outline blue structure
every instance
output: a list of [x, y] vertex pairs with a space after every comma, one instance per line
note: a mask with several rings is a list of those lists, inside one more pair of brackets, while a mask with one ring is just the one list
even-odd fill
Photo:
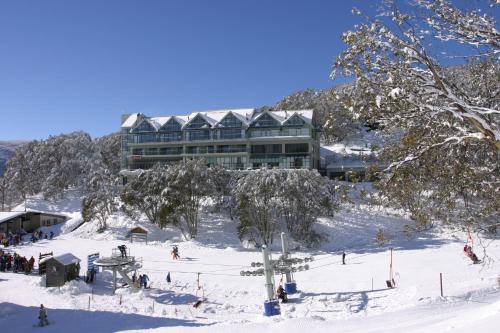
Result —
[[265, 316], [269, 316], [280, 315], [280, 310], [279, 301], [274, 299], [273, 300], [265, 301], [264, 304], [264, 314]]
[[287, 294], [293, 294], [297, 293], [297, 287], [296, 282], [289, 282], [284, 284], [284, 289]]

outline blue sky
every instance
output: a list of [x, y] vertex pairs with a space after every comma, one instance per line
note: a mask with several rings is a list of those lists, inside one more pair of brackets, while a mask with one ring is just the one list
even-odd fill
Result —
[[230, 0], [136, 1], [116, 0], [0, 1], [0, 140], [25, 139], [42, 139], [48, 136], [78, 130], [86, 131], [95, 137], [119, 130], [121, 113], [141, 112], [151, 115], [185, 114], [197, 110], [269, 106], [292, 92], [307, 88], [326, 88], [334, 85], [328, 78], [334, 58], [344, 47], [340, 39], [341, 33], [352, 27], [358, 18], [350, 13], [354, 5], [369, 12], [373, 1], [354, 1]]

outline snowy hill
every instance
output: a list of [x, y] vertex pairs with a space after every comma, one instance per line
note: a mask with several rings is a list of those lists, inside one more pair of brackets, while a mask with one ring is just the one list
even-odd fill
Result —
[[[67, 332], [69, 322], [72, 332], [235, 332], [454, 332], [495, 332], [500, 322], [500, 287], [498, 282], [500, 266], [500, 241], [491, 239], [487, 254], [494, 260], [484, 265], [472, 265], [462, 252], [465, 235], [433, 231], [407, 239], [403, 231], [409, 221], [382, 208], [374, 209], [359, 204], [345, 208], [332, 219], [323, 217], [318, 228], [329, 235], [329, 240], [318, 249], [291, 251], [294, 257], [315, 256], [309, 270], [295, 273], [299, 294], [290, 295], [290, 302], [281, 306], [281, 316], [263, 317], [264, 276], [241, 276], [240, 271], [254, 269], [249, 264], [263, 260], [260, 251], [242, 246], [235, 235], [236, 222], [223, 215], [203, 212], [198, 240], [184, 242], [177, 231], [169, 228], [161, 230], [142, 221], [133, 221], [118, 213], [109, 220], [110, 230], [98, 235], [94, 224], [86, 223], [73, 232], [60, 233], [53, 241], [43, 240], [33, 244], [27, 243], [11, 250], [26, 256], [37, 256], [41, 252], [53, 251], [55, 255], [70, 252], [82, 259], [82, 276], [87, 264], [87, 255], [96, 252], [107, 257], [115, 247], [125, 243], [133, 256], [140, 259], [143, 268], [137, 273], [148, 273], [152, 287], [135, 293], [128, 288], [118, 288], [116, 295], [112, 295], [110, 270], [99, 273], [95, 284], [74, 281], [60, 288], [42, 288], [40, 276], [0, 272], [0, 327], [9, 327], [9, 332], [36, 332], [37, 307], [42, 303], [48, 308], [49, 332]], [[48, 203], [37, 197], [28, 201], [28, 208], [65, 212], [78, 219], [79, 193], [71, 192], [67, 200]], [[127, 230], [136, 224], [149, 229], [149, 243], [129, 243], [126, 239]], [[390, 247], [394, 248], [395, 289], [388, 289], [385, 282], [389, 276]], [[384, 229], [388, 243], [380, 247], [374, 241], [378, 229]], [[181, 260], [172, 260], [170, 254], [172, 244], [179, 244]], [[443, 273], [444, 297], [440, 297], [439, 273]], [[341, 265], [340, 254], [343, 249], [347, 252], [347, 265]], [[273, 244], [273, 258], [279, 255], [280, 243]], [[205, 300], [197, 309], [191, 305], [199, 299]], [[169, 271], [173, 282], [169, 285], [164, 279]], [[276, 286], [282, 277], [276, 274]]]
[[5, 170], [5, 166], [7, 162], [13, 154], [16, 148], [24, 143], [24, 141], [0, 141], [0, 176], [2, 176]]

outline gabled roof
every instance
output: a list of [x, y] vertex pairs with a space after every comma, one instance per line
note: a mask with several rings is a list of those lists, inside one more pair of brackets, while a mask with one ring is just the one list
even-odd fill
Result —
[[200, 117], [204, 120], [212, 127], [217, 123], [217, 120], [213, 118], [217, 116], [213, 115], [208, 116], [207, 114], [208, 112], [202, 113], [204, 112], [194, 112], [196, 113], [192, 113], [189, 117], [189, 119], [183, 126], [183, 128], [187, 127], [192, 121], [198, 117]]
[[129, 115], [127, 119], [122, 123], [121, 127], [124, 128], [128, 128], [133, 127], [138, 118], [139, 113], [136, 113]]
[[[59, 262], [64, 265], [76, 264], [80, 262], [81, 260], [72, 254], [70, 253], [66, 253], [58, 256], [47, 258], [46, 260], [53, 259]], [[42, 262], [45, 261], [45, 260], [42, 260]]]
[[231, 114], [232, 115], [240, 121], [244, 126], [248, 126], [252, 117], [253, 114], [253, 109], [244, 109], [247, 110], [251, 110], [252, 112], [248, 113], [238, 112], [230, 110], [226, 112], [225, 113], [217, 122], [214, 126], [218, 126], [227, 116]]
[[137, 124], [130, 130], [132, 131], [139, 127], [142, 123], [146, 122], [152, 126], [157, 132], [158, 130], [161, 126], [154, 118], [144, 118], [141, 121], [137, 122]]
[[212, 128], [218, 124], [230, 113], [239, 119], [244, 125], [249, 126], [265, 114], [269, 115], [277, 121], [283, 126], [289, 119], [295, 115], [297, 115], [307, 124], [312, 124], [313, 110], [289, 110], [267, 111], [258, 111], [255, 109], [228, 109], [226, 110], [218, 110], [199, 112], [194, 112], [187, 116], [150, 117], [152, 118], [145, 117], [143, 120], [138, 122], [139, 114], [132, 114], [126, 119], [122, 125], [122, 128], [138, 127], [143, 121], [147, 121], [157, 131], [166, 123], [173, 118], [181, 124], [182, 128], [184, 128], [198, 116], [202, 117]]

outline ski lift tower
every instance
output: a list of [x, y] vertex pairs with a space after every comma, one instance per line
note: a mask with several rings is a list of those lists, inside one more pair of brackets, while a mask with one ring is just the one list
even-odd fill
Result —
[[126, 254], [124, 257], [118, 249], [113, 249], [111, 257], [105, 257], [97, 259], [94, 263], [96, 266], [100, 267], [104, 270], [111, 270], [113, 274], [113, 293], [114, 295], [117, 288], [117, 273], [121, 275], [121, 276], [126, 282], [134, 291], [139, 290], [134, 284], [132, 280], [128, 275], [129, 273], [133, 272], [142, 267], [140, 262], [136, 261], [135, 257], [130, 256], [130, 249], [126, 249]]
[[288, 255], [288, 245], [282, 235], [282, 245], [285, 244], [287, 248], [283, 248], [283, 254], [287, 253], [287, 255], [283, 255], [277, 260], [271, 260], [269, 250], [265, 245], [262, 247], [263, 263], [257, 262], [252, 262], [251, 267], [264, 267], [253, 271], [241, 271], [239, 275], [246, 276], [265, 276], [266, 283], [265, 284], [267, 300], [264, 303], [264, 315], [268, 316], [279, 315], [280, 313], [280, 308], [278, 300], [275, 298], [274, 289], [274, 274], [283, 274], [287, 275], [287, 283], [291, 283], [293, 288], [295, 288], [292, 293], [296, 292], [296, 285], [292, 278], [291, 274], [298, 271], [308, 270], [310, 265], [306, 264], [301, 266], [293, 266], [301, 263], [313, 261], [313, 257], [307, 257], [303, 259], [291, 258]]

